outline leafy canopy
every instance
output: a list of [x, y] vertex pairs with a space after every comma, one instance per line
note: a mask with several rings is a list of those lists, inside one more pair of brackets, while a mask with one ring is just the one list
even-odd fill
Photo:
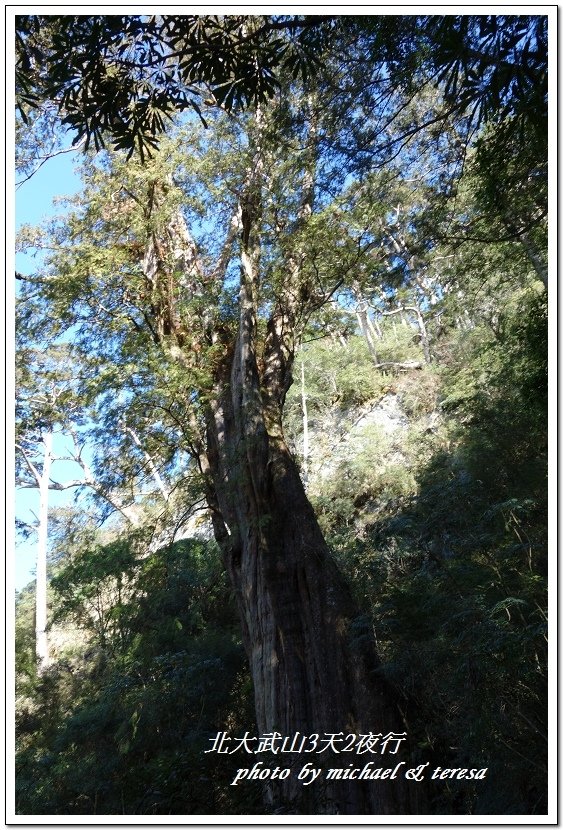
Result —
[[19, 109], [24, 117], [27, 109], [47, 100], [56, 101], [64, 124], [78, 133], [77, 141], [84, 137], [98, 149], [104, 146], [104, 136], [111, 135], [116, 149], [139, 150], [141, 155], [157, 145], [156, 137], [164, 131], [166, 121], [176, 112], [194, 110], [202, 117], [198, 99], [211, 95], [211, 102], [228, 110], [268, 100], [279, 86], [275, 71], [283, 70], [306, 79], [331, 28], [330, 18], [274, 17], [173, 15], [155, 16], [69, 16], [33, 15], [18, 17], [16, 29], [16, 71]]
[[92, 16], [24, 15], [16, 17], [16, 83], [18, 108], [25, 119], [29, 110], [46, 101], [55, 102], [64, 124], [97, 148], [104, 146], [105, 137], [112, 137], [115, 147], [150, 152], [173, 113], [193, 110], [201, 115], [201, 101], [232, 111], [270, 99], [280, 88], [280, 79], [286, 74], [306, 85], [311, 75], [319, 71], [325, 51], [344, 52], [352, 43], [360, 45], [369, 63], [384, 66], [397, 86], [416, 88], [423, 76], [443, 84], [448, 102], [455, 112], [470, 112], [476, 123], [513, 117], [535, 131], [544, 132], [547, 113], [547, 17], [538, 15], [327, 16], [279, 15], [158, 15]]

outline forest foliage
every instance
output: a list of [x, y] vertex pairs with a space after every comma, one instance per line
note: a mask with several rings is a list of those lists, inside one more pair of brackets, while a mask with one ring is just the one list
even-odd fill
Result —
[[[20, 814], [227, 814], [267, 812], [259, 784], [231, 788], [233, 759], [205, 752], [217, 731], [256, 734], [253, 686], [237, 612], [237, 599], [213, 532], [200, 448], [209, 406], [238, 325], [244, 256], [255, 256], [261, 275], [256, 311], [257, 365], [267, 361], [272, 319], [294, 327], [292, 382], [283, 393], [283, 429], [330, 551], [350, 584], [358, 610], [357, 631], [373, 630], [381, 663], [378, 671], [392, 691], [413, 745], [412, 760], [452, 768], [489, 768], [485, 781], [438, 781], [428, 787], [429, 812], [440, 814], [541, 814], [547, 811], [547, 278], [546, 169], [542, 18], [475, 19], [446, 31], [438, 18], [423, 18], [418, 41], [406, 23], [397, 42], [375, 17], [372, 30], [362, 29], [358, 50], [347, 51], [360, 23], [334, 33], [331, 22], [293, 27], [291, 50], [272, 40], [264, 63], [273, 78], [265, 90], [218, 99], [214, 65], [197, 82], [216, 98], [198, 116], [185, 119], [156, 142], [140, 140], [152, 158], [133, 156], [128, 123], [117, 124], [117, 149], [81, 157], [82, 188], [61, 215], [40, 228], [24, 227], [18, 242], [21, 250], [41, 252], [36, 272], [18, 281], [18, 483], [30, 486], [30, 464], [40, 472], [44, 436], [55, 428], [71, 438], [79, 495], [68, 508], [51, 509], [48, 556], [48, 636], [52, 660], [46, 669], [36, 660], [35, 582], [16, 597], [16, 808]], [[28, 106], [65, 83], [59, 59], [66, 31], [54, 17], [50, 80], [32, 67], [49, 43], [25, 17], [21, 37], [36, 43], [21, 78]], [[260, 215], [245, 243], [246, 223], [236, 212], [260, 145]], [[151, 281], [148, 238], [161, 240], [170, 282]], [[487, 62], [492, 47], [529, 57], [527, 76], [507, 61], [502, 74]], [[375, 70], [375, 45], [394, 44], [397, 74]], [[488, 86], [478, 85], [467, 45], [477, 30]], [[234, 18], [230, 29], [217, 20], [209, 30], [222, 46], [245, 38]], [[428, 73], [420, 90], [408, 89], [401, 72]], [[183, 85], [194, 67], [180, 63], [170, 83]], [[426, 48], [433, 37], [443, 45], [431, 61]], [[108, 51], [117, 49], [116, 30], [106, 30]], [[183, 36], [196, 39], [196, 24], [189, 18]], [[294, 56], [312, 48], [324, 61]], [[177, 33], [170, 22], [150, 37]], [[133, 38], [141, 38], [143, 26], [132, 17]], [[374, 49], [368, 72], [361, 46]], [[181, 109], [204, 106], [186, 97]], [[77, 103], [68, 87], [62, 101]]]

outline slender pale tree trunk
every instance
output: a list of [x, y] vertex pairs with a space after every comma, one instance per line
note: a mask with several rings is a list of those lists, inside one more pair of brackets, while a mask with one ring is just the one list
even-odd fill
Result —
[[373, 335], [373, 326], [370, 326], [365, 301], [358, 301], [356, 313], [360, 330], [367, 344], [372, 359], [375, 364], [379, 363], [374, 336]]
[[308, 414], [307, 407], [307, 399], [305, 383], [305, 367], [303, 359], [301, 365], [301, 396], [302, 412], [303, 434], [303, 481], [306, 488], [308, 481], [308, 464], [310, 451], [309, 444]]
[[525, 233], [520, 233], [519, 240], [524, 250], [538, 277], [542, 282], [547, 291], [548, 286], [548, 272], [547, 263], [542, 258], [536, 247], [532, 243], [529, 235]]
[[432, 363], [432, 358], [428, 334], [425, 324], [423, 316], [418, 305], [414, 306], [400, 306], [399, 308], [382, 312], [383, 316], [388, 316], [400, 314], [402, 323], [405, 326], [410, 325], [404, 312], [412, 311], [416, 315], [425, 361], [427, 363]]
[[41, 675], [49, 666], [50, 662], [47, 628], [47, 567], [48, 533], [49, 485], [52, 461], [52, 453], [53, 433], [49, 429], [43, 436], [44, 453], [41, 473], [38, 480], [39, 498], [36, 578], [36, 618], [35, 623], [36, 645], [36, 655], [38, 671]]
[[415, 309], [421, 340], [425, 361], [428, 365], [432, 362], [432, 357], [431, 353], [428, 334], [422, 313], [417, 305]]

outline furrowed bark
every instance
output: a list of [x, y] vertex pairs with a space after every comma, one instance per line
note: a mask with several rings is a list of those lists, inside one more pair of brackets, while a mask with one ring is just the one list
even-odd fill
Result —
[[[306, 494], [297, 467], [283, 439], [280, 417], [267, 428], [267, 458], [239, 451], [246, 437], [241, 431], [242, 395], [224, 389], [214, 407], [214, 418], [210, 427], [211, 469], [219, 509], [226, 531], [219, 525], [218, 540], [222, 547], [229, 577], [237, 598], [254, 686], [258, 729], [262, 733], [278, 732], [283, 735], [335, 732], [352, 733], [404, 731], [378, 670], [378, 662], [370, 631], [362, 625], [352, 597], [332, 559]], [[275, 788], [268, 787], [269, 802], [288, 811], [330, 813], [409, 813], [403, 783], [336, 781], [305, 789], [295, 774]], [[343, 765], [336, 755], [330, 762], [331, 767]], [[283, 396], [283, 384], [277, 391]]]

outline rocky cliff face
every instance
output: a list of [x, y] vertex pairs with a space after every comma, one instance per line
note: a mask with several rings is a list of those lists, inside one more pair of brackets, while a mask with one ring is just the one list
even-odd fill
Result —
[[[302, 419], [298, 422], [294, 397], [293, 420], [286, 429], [292, 440], [292, 448], [301, 465], [309, 496], [321, 518], [326, 520], [325, 529], [338, 533], [340, 529], [353, 524], [359, 534], [367, 524], [383, 513], [388, 514], [417, 492], [417, 471], [445, 437], [445, 425], [437, 401], [437, 379], [431, 368], [402, 373], [400, 377], [386, 376], [378, 395], [358, 403], [319, 406], [317, 401], [308, 407], [307, 428], [307, 441], [304, 440]], [[308, 446], [307, 459], [303, 449]]]
[[314, 423], [311, 430], [310, 479], [314, 489], [322, 489], [322, 482], [334, 475], [340, 465], [352, 463], [355, 458], [371, 452], [378, 454], [380, 463], [386, 466], [390, 463], [397, 463], [404, 459], [399, 447], [409, 427], [409, 421], [401, 405], [397, 394], [389, 392], [378, 401], [372, 401], [360, 408], [354, 408], [346, 412], [336, 411], [324, 419], [324, 423]]

